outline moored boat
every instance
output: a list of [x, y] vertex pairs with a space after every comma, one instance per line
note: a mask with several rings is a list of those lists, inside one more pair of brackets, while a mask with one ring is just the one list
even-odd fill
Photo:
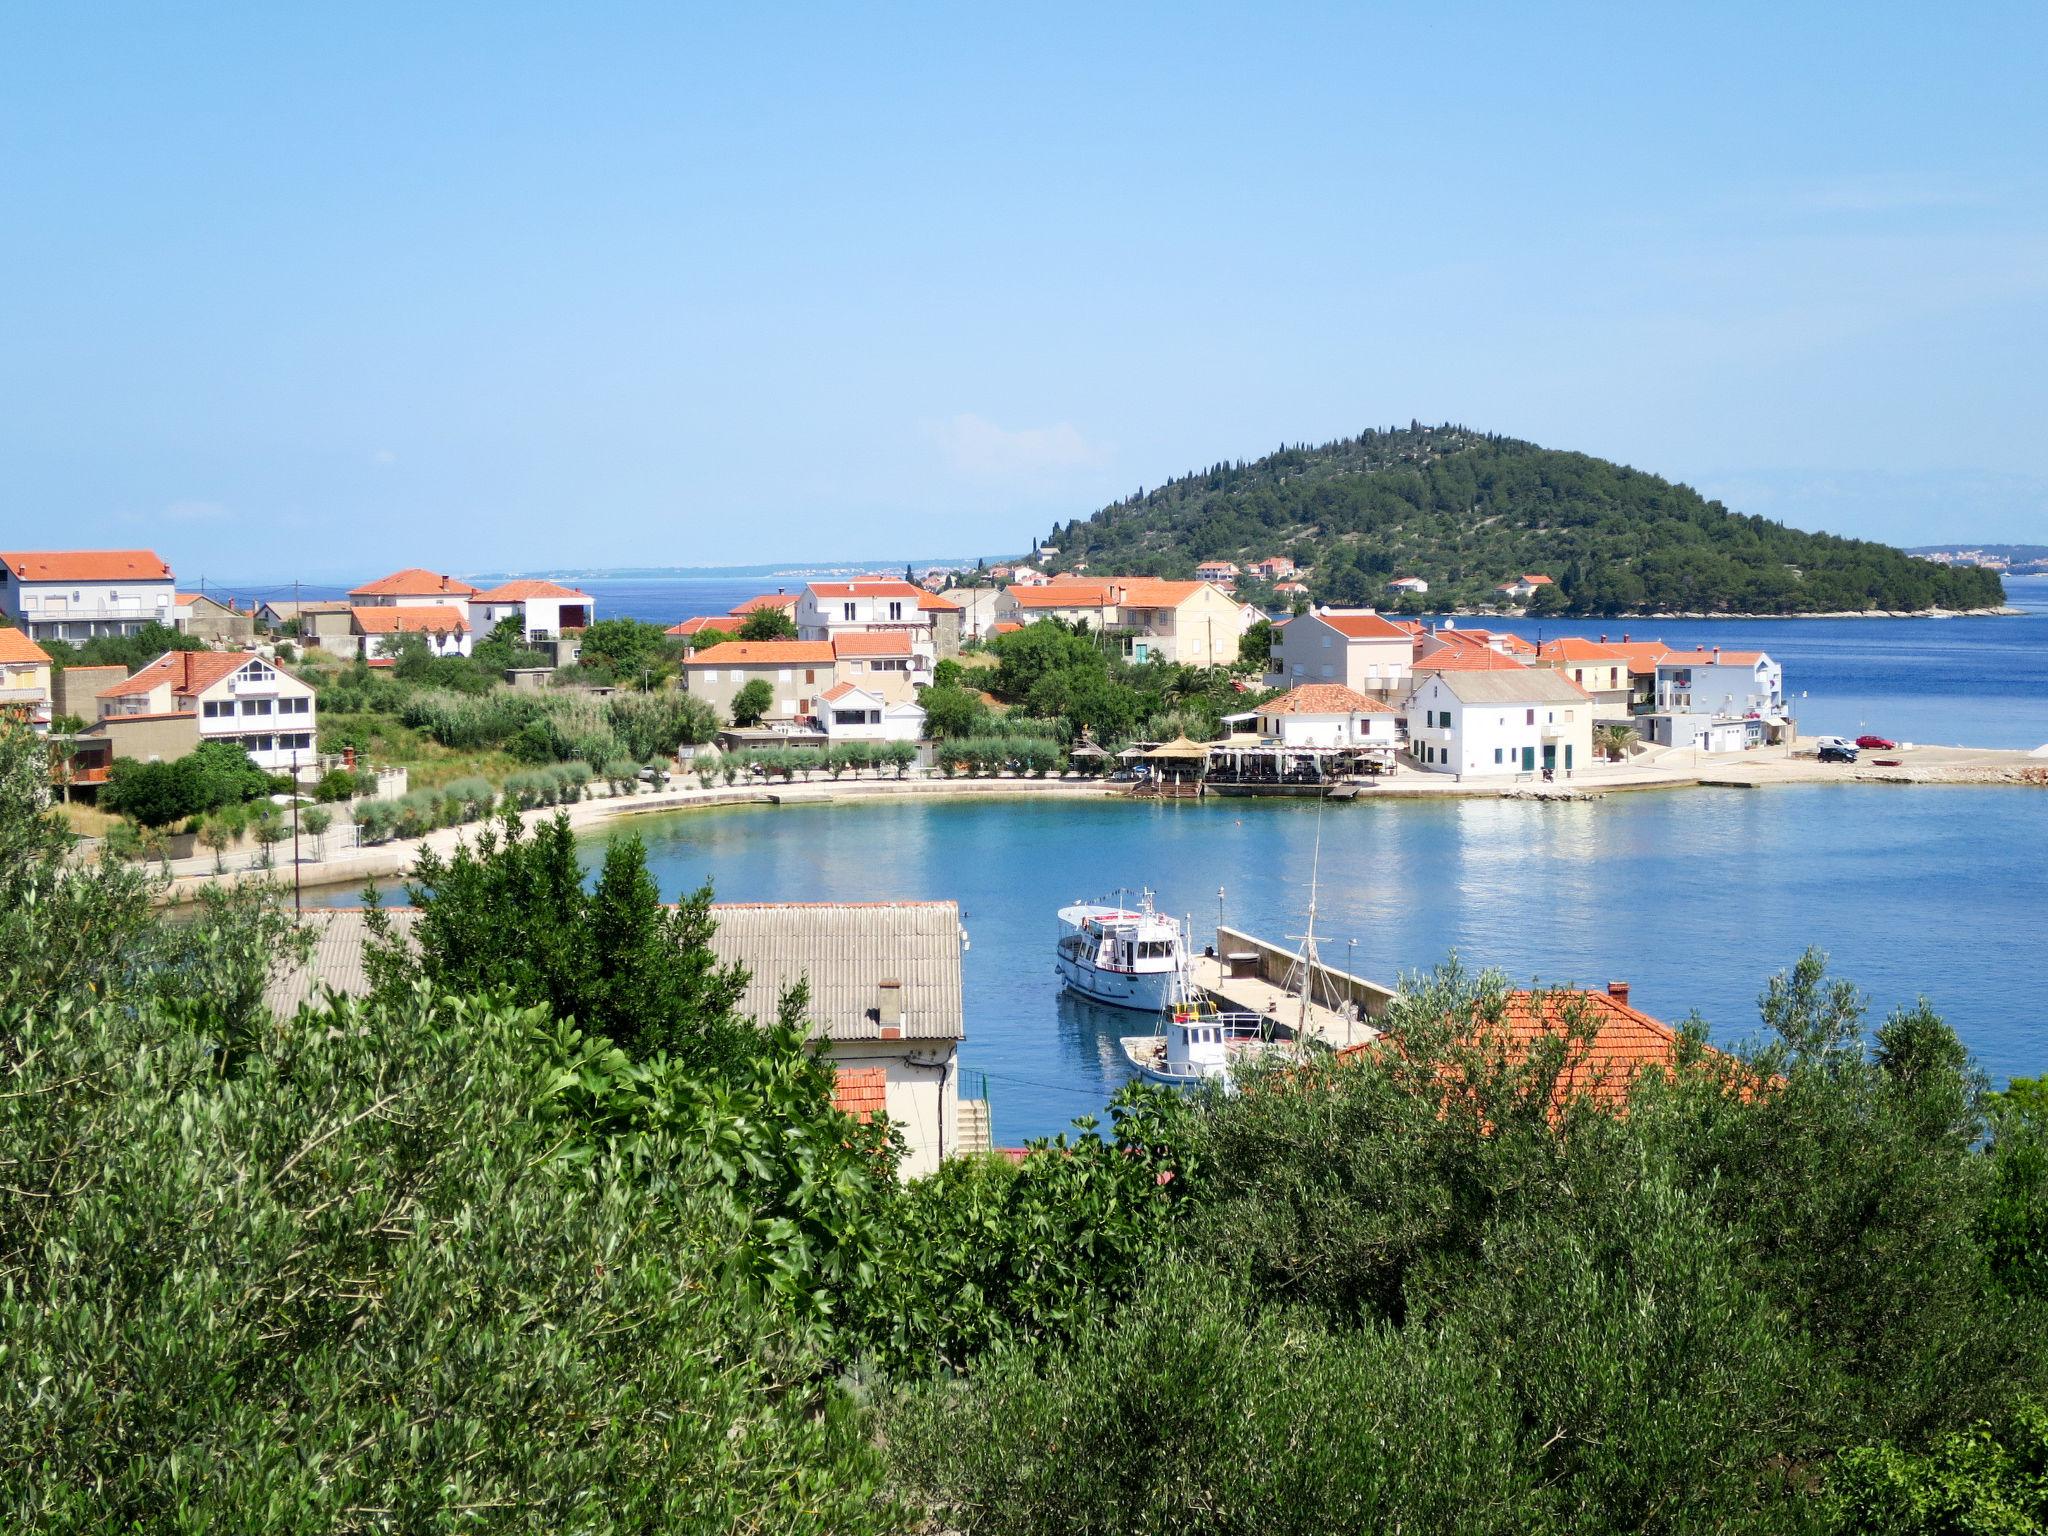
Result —
[[1233, 1073], [1281, 1045], [1267, 1037], [1270, 1022], [1253, 1013], [1229, 1012], [1183, 1004], [1167, 1011], [1156, 1034], [1123, 1037], [1120, 1043], [1127, 1061], [1145, 1080], [1175, 1086], [1187, 1086], [1207, 1080], [1221, 1080], [1227, 1087]]
[[1155, 911], [1148, 890], [1135, 908], [1119, 904], [1079, 903], [1060, 909], [1056, 968], [1066, 987], [1094, 1001], [1146, 1012], [1164, 1011], [1185, 994], [1186, 946], [1180, 923]]

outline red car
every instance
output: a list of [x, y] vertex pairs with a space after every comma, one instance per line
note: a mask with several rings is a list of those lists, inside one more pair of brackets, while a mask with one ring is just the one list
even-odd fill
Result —
[[1872, 734], [1858, 737], [1855, 744], [1860, 748], [1870, 750], [1894, 750], [1897, 744], [1893, 741], [1876, 735]]

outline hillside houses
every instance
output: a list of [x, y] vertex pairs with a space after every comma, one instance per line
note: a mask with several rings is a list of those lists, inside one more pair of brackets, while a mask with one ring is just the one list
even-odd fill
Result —
[[1027, 624], [1050, 616], [1085, 626], [1091, 632], [1115, 638], [1125, 658], [1139, 665], [1151, 660], [1194, 666], [1234, 665], [1249, 622], [1242, 605], [1213, 583], [1133, 577], [1096, 580], [1065, 577], [1028, 591], [1010, 587], [995, 600], [995, 623]]
[[133, 635], [150, 623], [175, 628], [177, 595], [171, 569], [154, 551], [145, 550], [0, 551], [0, 614], [33, 640], [83, 643], [96, 637]]
[[112, 757], [170, 760], [185, 755], [206, 741], [228, 741], [245, 749], [256, 765], [277, 772], [312, 761], [317, 745], [317, 706], [313, 688], [274, 662], [251, 652], [171, 651], [97, 694], [97, 718], [87, 730], [109, 741]]

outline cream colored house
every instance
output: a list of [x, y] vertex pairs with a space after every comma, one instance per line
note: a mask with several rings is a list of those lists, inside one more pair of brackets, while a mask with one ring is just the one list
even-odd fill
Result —
[[1312, 683], [1333, 684], [1359, 692], [1375, 694], [1383, 701], [1404, 697], [1411, 684], [1414, 643], [1411, 632], [1370, 610], [1325, 609], [1299, 615], [1275, 626], [1266, 687], [1293, 687]]
[[0, 719], [10, 719], [29, 726], [34, 731], [47, 732], [51, 717], [52, 672], [50, 656], [20, 629], [10, 626], [0, 627]]
[[691, 653], [682, 663], [683, 688], [715, 710], [721, 720], [731, 720], [733, 699], [750, 681], [766, 681], [772, 696], [765, 720], [791, 721], [813, 717], [819, 696], [838, 682], [833, 644], [825, 640], [780, 640], [776, 641], [731, 641]]
[[1587, 693], [1599, 708], [1603, 718], [1624, 717], [1629, 714], [1632, 692], [1630, 657], [1626, 653], [1597, 641], [1572, 636], [1546, 642], [1538, 648], [1534, 665], [1552, 667]]
[[1116, 637], [1126, 658], [1140, 664], [1153, 660], [1192, 666], [1235, 665], [1241, 640], [1251, 623], [1238, 601], [1213, 583], [1132, 577], [1080, 580], [1064, 577], [1037, 588], [1007, 588], [997, 600], [994, 621], [1028, 624], [1047, 617], [1082, 623], [1092, 632]]
[[[750, 977], [737, 1011], [758, 1020], [774, 1019], [785, 991], [801, 981], [808, 988], [810, 1035], [837, 1074], [835, 1104], [862, 1119], [881, 1113], [894, 1123], [906, 1143], [900, 1174], [907, 1179], [933, 1172], [944, 1158], [988, 1150], [986, 1103], [961, 1097], [958, 1052], [965, 1033], [961, 959], [965, 937], [956, 903], [878, 901], [846, 903], [713, 904], [711, 948], [722, 964], [743, 966]], [[363, 963], [366, 914], [357, 908], [306, 913], [315, 940], [310, 959], [271, 978], [264, 1000], [275, 1013], [317, 1003], [325, 989], [356, 997], [370, 990]], [[399, 932], [408, 932], [418, 915], [410, 908], [386, 909]]]

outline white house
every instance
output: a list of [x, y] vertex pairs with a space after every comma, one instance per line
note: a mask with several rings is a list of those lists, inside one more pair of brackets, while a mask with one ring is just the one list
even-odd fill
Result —
[[890, 701], [880, 690], [842, 681], [819, 696], [817, 716], [830, 743], [861, 741], [917, 741], [922, 738], [926, 712], [917, 703], [907, 700]]
[[1670, 651], [1656, 659], [1655, 707], [1645, 720], [1650, 740], [1658, 745], [1726, 751], [1788, 738], [1792, 727], [1784, 696], [1782, 666], [1763, 652], [1727, 651], [1717, 646], [1710, 650]]
[[317, 741], [315, 690], [271, 661], [248, 652], [174, 651], [161, 656], [130, 677], [98, 693], [99, 721], [196, 718], [198, 743], [223, 739], [241, 745], [259, 766], [275, 772], [291, 768], [295, 755], [301, 766], [313, 763]]
[[515, 617], [521, 621], [523, 638], [529, 642], [554, 640], [566, 633], [574, 634], [588, 627], [594, 617], [594, 602], [589, 594], [546, 580], [521, 578], [473, 595], [468, 601], [469, 618], [474, 630], [487, 635], [503, 619]]
[[406, 568], [352, 590], [347, 594], [350, 607], [456, 607], [468, 620], [470, 600], [479, 595], [479, 589], [467, 582], [420, 568]]
[[1404, 697], [1410, 685], [1415, 641], [1409, 631], [1372, 611], [1323, 608], [1297, 616], [1274, 626], [1266, 687], [1285, 687], [1313, 683], [1333, 683], [1358, 692], [1377, 693], [1384, 699]]
[[1315, 683], [1299, 686], [1245, 714], [1225, 717], [1233, 723], [1253, 719], [1258, 735], [1271, 744], [1287, 747], [1382, 748], [1390, 760], [1399, 743], [1397, 711], [1379, 700], [1340, 684]]
[[1469, 777], [1532, 775], [1543, 770], [1565, 779], [1592, 761], [1593, 704], [1586, 694], [1554, 670], [1510, 664], [1498, 669], [1448, 669], [1422, 673], [1405, 707], [1411, 758], [1423, 770]]
[[913, 699], [916, 688], [929, 685], [933, 676], [933, 656], [910, 631], [899, 630], [842, 631], [831, 639], [837, 680], [857, 683], [896, 703]]
[[1250, 626], [1246, 607], [1212, 583], [1128, 577], [1095, 580], [1064, 577], [1035, 588], [1010, 587], [999, 596], [995, 611], [996, 623], [1026, 625], [1048, 617], [1085, 624], [1092, 632], [1116, 637], [1126, 658], [1141, 665], [1150, 660], [1196, 666], [1235, 665], [1242, 637]]
[[[749, 979], [736, 1011], [758, 1020], [773, 1020], [787, 990], [801, 982], [808, 989], [808, 1031], [836, 1075], [835, 1105], [863, 1119], [884, 1114], [904, 1137], [903, 1178], [928, 1175], [946, 1158], [988, 1150], [986, 1102], [961, 1095], [959, 1049], [965, 1033], [961, 962], [965, 934], [954, 902], [865, 901], [845, 903], [713, 904], [710, 947], [721, 964], [742, 966]], [[279, 969], [264, 997], [271, 1011], [287, 1015], [331, 989], [347, 997], [369, 991], [363, 963], [366, 914], [357, 908], [306, 914], [315, 941], [308, 960]], [[387, 908], [395, 930], [409, 934], [418, 919], [415, 908]]]
[[830, 641], [845, 633], [901, 632], [911, 638], [914, 649], [924, 654], [927, 671], [938, 653], [935, 617], [942, 603], [946, 612], [957, 611], [949, 600], [939, 599], [910, 583], [894, 579], [867, 578], [858, 580], [809, 583], [798, 596], [793, 613], [800, 640]]
[[1496, 587], [1497, 593], [1512, 599], [1526, 600], [1542, 587], [1553, 585], [1552, 579], [1545, 574], [1524, 573]]
[[470, 655], [473, 638], [465, 608], [452, 605], [419, 605], [410, 604], [351, 608], [351, 632], [364, 660], [375, 660], [387, 655], [400, 634], [422, 635], [434, 656]]
[[1422, 595], [1430, 591], [1428, 581], [1415, 577], [1398, 577], [1388, 582], [1388, 589], [1397, 593]]
[[32, 640], [82, 642], [100, 635], [132, 635], [151, 622], [174, 628], [176, 593], [171, 569], [153, 550], [92, 550], [84, 551], [0, 552], [0, 612]]

